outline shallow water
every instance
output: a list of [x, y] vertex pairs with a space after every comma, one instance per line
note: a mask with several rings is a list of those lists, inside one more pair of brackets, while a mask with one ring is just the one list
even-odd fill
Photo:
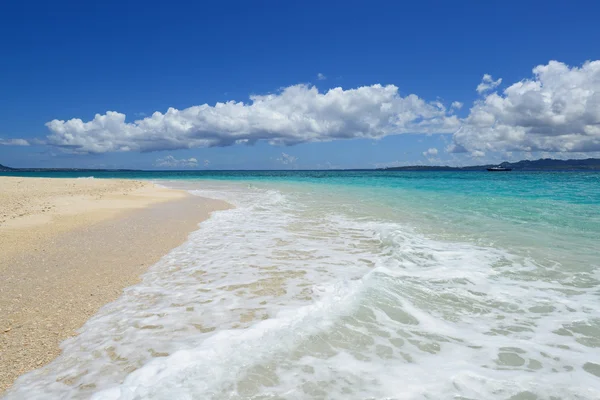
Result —
[[105, 307], [82, 328], [81, 335], [63, 342], [63, 354], [50, 365], [21, 377], [7, 398], [190, 399], [600, 399], [600, 255], [600, 174], [592, 173], [387, 173], [345, 172], [240, 173], [186, 174], [133, 175], [124, 177], [158, 179], [159, 184], [186, 189], [193, 194], [227, 200], [237, 208], [216, 213], [181, 245], [152, 267], [139, 285], [129, 288], [119, 300]]

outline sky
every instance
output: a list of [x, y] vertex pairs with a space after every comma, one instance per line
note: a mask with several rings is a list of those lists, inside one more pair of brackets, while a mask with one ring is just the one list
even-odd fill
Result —
[[130, 168], [143, 169], [298, 169], [371, 168], [402, 165], [469, 165], [538, 158], [583, 158], [600, 156], [600, 27], [597, 22], [600, 6], [598, 1], [431, 1], [407, 2], [377, 1], [238, 1], [219, 2], [185, 1], [20, 2], [8, 0], [0, 14], [0, 164], [16, 167]]

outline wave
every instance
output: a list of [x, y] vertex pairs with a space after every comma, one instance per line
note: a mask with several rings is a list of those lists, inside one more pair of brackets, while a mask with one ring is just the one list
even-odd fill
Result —
[[[184, 184], [193, 194], [226, 200], [237, 208], [214, 213], [186, 243], [170, 253], [145, 274], [141, 283], [126, 290], [122, 298], [108, 305], [86, 323], [78, 336], [62, 343], [63, 354], [49, 366], [21, 377], [6, 398], [63, 398], [128, 399], [357, 398], [417, 399], [456, 396], [463, 398], [600, 398], [599, 365], [592, 359], [598, 344], [597, 290], [591, 276], [570, 277], [558, 264], [552, 268], [496, 248], [430, 239], [399, 223], [344, 212], [343, 199], [297, 186], [290, 190], [278, 190], [260, 185], [203, 182]], [[321, 199], [333, 197], [330, 207]]]

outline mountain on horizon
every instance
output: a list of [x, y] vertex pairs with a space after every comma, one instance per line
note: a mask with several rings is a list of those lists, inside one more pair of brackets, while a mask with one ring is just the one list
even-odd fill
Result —
[[[443, 166], [419, 165], [381, 168], [375, 170], [392, 171], [483, 171], [487, 169], [498, 165], [506, 168], [510, 168], [515, 171], [542, 171], [546, 170], [551, 171], [600, 171], [600, 159], [595, 158], [562, 160], [547, 158], [546, 159], [530, 160], [523, 160], [516, 162], [503, 162], [500, 164], [491, 164], [459, 167]], [[0, 164], [0, 172], [17, 172], [54, 171], [140, 171], [129, 169], [99, 169], [77, 168], [13, 168]]]
[[14, 168], [10, 167], [0, 164], [0, 172], [53, 172], [83, 172], [106, 171], [137, 171], [139, 170], [127, 169], [101, 169], [79, 168]]
[[379, 170], [398, 171], [478, 171], [499, 165], [506, 168], [511, 168], [515, 171], [537, 171], [550, 170], [557, 171], [562, 170], [566, 171], [587, 170], [600, 170], [600, 159], [593, 158], [583, 159], [576, 159], [562, 160], [547, 158], [546, 159], [530, 160], [523, 160], [516, 162], [509, 162], [505, 161], [500, 164], [491, 164], [460, 167], [419, 165], [382, 168]]

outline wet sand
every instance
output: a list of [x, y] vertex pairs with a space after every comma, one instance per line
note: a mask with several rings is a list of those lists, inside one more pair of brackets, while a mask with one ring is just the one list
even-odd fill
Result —
[[225, 202], [191, 196], [185, 192], [159, 188], [147, 182], [112, 180], [17, 178], [0, 177], [0, 288], [0, 394], [9, 387], [19, 375], [48, 363], [60, 353], [59, 343], [75, 334], [77, 329], [103, 305], [119, 297], [123, 289], [139, 281], [139, 276], [173, 248], [183, 243], [190, 232], [213, 211], [229, 208]]

